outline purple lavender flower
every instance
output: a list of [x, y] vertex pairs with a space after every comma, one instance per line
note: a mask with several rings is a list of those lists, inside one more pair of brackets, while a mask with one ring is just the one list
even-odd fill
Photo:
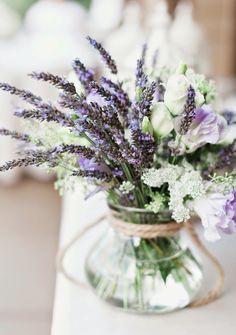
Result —
[[154, 98], [155, 93], [157, 85], [157, 83], [156, 82], [152, 82], [151, 84], [144, 89], [140, 98], [140, 101], [137, 102], [135, 106], [138, 109], [139, 115], [140, 120], [142, 121], [144, 116], [150, 117], [151, 115], [151, 109]]
[[116, 95], [122, 102], [123, 100], [123, 104], [127, 106], [127, 107], [131, 106], [131, 102], [127, 93], [123, 90], [122, 86], [122, 82], [115, 83], [109, 79], [102, 77], [100, 81], [104, 88], [108, 89], [111, 93]]
[[219, 152], [217, 160], [213, 168], [212, 167], [212, 172], [215, 170], [224, 169], [226, 168], [232, 171], [235, 167], [236, 157], [236, 138], [231, 144], [221, 149]]
[[92, 148], [75, 144], [64, 144], [62, 145], [57, 147], [57, 152], [60, 153], [66, 153], [80, 155], [81, 157], [81, 155], [87, 159], [90, 160], [95, 157], [95, 152]]
[[122, 110], [123, 106], [122, 101], [118, 98], [116, 94], [114, 94], [108, 90], [106, 89], [101, 85], [94, 81], [95, 82], [91, 82], [90, 86], [92, 92], [97, 94], [105, 100], [105, 101], [119, 109], [121, 108]]
[[109, 91], [112, 96], [116, 96], [119, 101], [119, 107], [118, 107], [120, 119], [122, 120], [122, 123], [127, 129], [128, 125], [128, 119], [129, 107], [131, 106], [131, 102], [127, 93], [123, 90], [122, 85], [122, 83], [118, 82], [119, 83], [115, 83], [109, 79], [102, 77], [100, 81], [102, 86], [108, 91]]
[[179, 133], [183, 135], [187, 133], [191, 124], [195, 117], [196, 106], [195, 101], [195, 91], [191, 85], [190, 86], [188, 89], [187, 98], [186, 103], [184, 107], [184, 111], [183, 116], [181, 115], [180, 127], [179, 128]]
[[70, 109], [74, 111], [80, 109], [81, 105], [81, 103], [86, 102], [86, 96], [82, 94], [80, 95], [77, 94], [76, 96], [69, 95], [64, 93], [60, 93], [58, 102], [61, 107]]
[[115, 61], [111, 58], [110, 54], [103, 48], [103, 46], [94, 39], [93, 39], [89, 36], [87, 36], [87, 38], [90, 44], [99, 52], [102, 57], [103, 60], [107, 66], [110, 70], [112, 74], [116, 74], [118, 73], [117, 68]]
[[32, 73], [28, 75], [34, 79], [39, 80], [40, 80], [51, 83], [52, 84], [56, 87], [63, 90], [68, 93], [73, 95], [76, 94], [76, 90], [75, 85], [64, 78], [57, 75], [54, 75], [50, 73], [46, 72], [32, 72]]
[[74, 122], [71, 117], [71, 116], [67, 115], [56, 108], [49, 104], [38, 105], [38, 109], [33, 109], [31, 110], [27, 109], [17, 108], [14, 114], [18, 117], [26, 119], [33, 119], [37, 120], [41, 122], [43, 121], [52, 122], [52, 121], [58, 123], [63, 126], [66, 126], [70, 128], [74, 126]]
[[[207, 143], [215, 144], [221, 141], [225, 135], [226, 125], [227, 127], [226, 120], [221, 116], [216, 114], [209, 106], [205, 105], [204, 106], [195, 110], [195, 116], [193, 121], [192, 121], [186, 134], [185, 134], [180, 137], [182, 145], [185, 145], [188, 151], [192, 152]], [[175, 120], [175, 127], [177, 131], [180, 129], [180, 124], [181, 120], [178, 116]]]
[[154, 100], [157, 102], [163, 102], [164, 100], [165, 88], [164, 84], [160, 78], [157, 78], [156, 84], [156, 88], [154, 96]]
[[75, 59], [72, 64], [72, 66], [79, 80], [87, 92], [91, 91], [90, 90], [90, 82], [95, 80], [94, 73], [94, 71], [90, 69], [87, 69], [84, 65], [79, 59]]
[[214, 193], [200, 198], [195, 201], [194, 205], [194, 209], [201, 219], [203, 225], [205, 229], [205, 236], [207, 240], [211, 241], [220, 240], [220, 231], [229, 234], [236, 232], [236, 190], [226, 195], [218, 193]]
[[31, 141], [30, 136], [28, 134], [20, 133], [15, 131], [11, 131], [7, 129], [3, 128], [1, 128], [0, 131], [0, 135], [7, 136], [9, 136], [14, 139], [19, 140], [23, 142], [30, 143]]
[[8, 92], [13, 95], [18, 96], [23, 100], [35, 106], [42, 102], [42, 98], [33, 94], [32, 92], [26, 90], [22, 90], [8, 84], [4, 83], [0, 83], [0, 89], [2, 89], [4, 91]]
[[27, 156], [25, 157], [13, 160], [10, 161], [1, 166], [0, 167], [0, 172], [5, 171], [7, 171], [17, 167], [38, 166], [42, 165], [42, 164], [46, 163], [51, 167], [55, 167], [58, 163], [58, 154], [55, 149], [54, 149], [46, 151], [38, 150], [35, 151], [33, 150], [27, 152]]
[[92, 179], [93, 181], [93, 179], [97, 180], [101, 182], [108, 182], [108, 183], [112, 181], [113, 176], [111, 174], [107, 174], [106, 172], [95, 171], [91, 170], [75, 170], [72, 172], [72, 176], [74, 176], [86, 178], [89, 180]]
[[100, 106], [102, 107], [108, 104], [107, 103], [105, 100], [100, 94], [93, 90], [91, 90], [91, 92], [87, 95], [86, 100], [86, 101], [88, 104], [91, 103], [96, 103]]
[[145, 88], [148, 82], [147, 76], [144, 71], [145, 60], [147, 48], [147, 47], [146, 43], [143, 47], [142, 52], [141, 58], [137, 60], [136, 75], [136, 87], [141, 89]]

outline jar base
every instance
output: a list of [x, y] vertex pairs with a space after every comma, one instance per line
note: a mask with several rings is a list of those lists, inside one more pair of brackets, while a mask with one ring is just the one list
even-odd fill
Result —
[[[106, 303], [114, 307], [129, 313], [140, 314], [164, 314], [176, 311], [185, 308], [192, 302], [202, 286], [202, 277], [199, 276], [195, 286], [191, 288], [191, 292], [187, 290], [182, 283], [176, 284], [177, 288], [173, 284], [171, 289], [169, 283], [167, 285], [161, 281], [158, 284], [159, 287], [152, 288], [144, 287], [143, 297], [141, 297], [139, 292], [133, 288], [132, 284], [130, 288], [125, 287], [120, 284], [112, 282], [110, 279], [104, 278], [97, 279], [99, 278], [86, 267], [86, 273], [87, 279], [96, 296], [103, 300]], [[153, 290], [151, 294], [149, 293]]]

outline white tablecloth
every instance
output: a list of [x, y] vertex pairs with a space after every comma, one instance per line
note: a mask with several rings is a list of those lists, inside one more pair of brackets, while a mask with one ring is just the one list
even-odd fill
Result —
[[[225, 291], [222, 297], [210, 305], [199, 308], [188, 308], [171, 314], [146, 316], [142, 315], [128, 314], [107, 305], [102, 302], [89, 290], [79, 288], [69, 282], [60, 274], [57, 277], [52, 327], [52, 335], [129, 335], [133, 334], [138, 335], [155, 334], [174, 335], [172, 334], [191, 335], [207, 334], [221, 335], [223, 334], [232, 335], [236, 334], [236, 319], [235, 315], [236, 305], [236, 259], [235, 255], [236, 249], [235, 236], [226, 236], [219, 242], [212, 244], [208, 244], [209, 248], [219, 259], [223, 265], [226, 273], [226, 278]], [[71, 195], [67, 195], [64, 200], [64, 206], [61, 230], [61, 246], [73, 236], [73, 234], [91, 221], [102, 211], [104, 211], [105, 206], [101, 196], [97, 196], [86, 203], [83, 202], [81, 191], [79, 190]], [[95, 229], [71, 250], [66, 259], [66, 266], [71, 273], [83, 279], [83, 261], [90, 247], [105, 228], [105, 224], [103, 224]], [[211, 284], [215, 274], [211, 266], [207, 263], [206, 270], [206, 276], [205, 289]]]

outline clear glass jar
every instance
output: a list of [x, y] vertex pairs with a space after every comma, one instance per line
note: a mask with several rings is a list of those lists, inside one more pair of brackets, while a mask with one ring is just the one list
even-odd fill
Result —
[[[85, 269], [88, 281], [98, 296], [107, 302], [128, 311], [146, 313], [161, 313], [168, 312], [185, 307], [192, 301], [200, 289], [202, 281], [202, 272], [201, 267], [187, 244], [186, 238], [182, 239], [181, 232], [169, 237], [159, 237], [151, 239], [145, 239], [137, 237], [129, 237], [122, 234], [115, 230], [110, 226], [107, 232], [94, 246], [87, 257]], [[160, 214], [155, 214], [146, 210], [109, 205], [123, 221], [135, 223], [157, 224], [166, 223], [171, 221], [169, 212], [163, 212]]]

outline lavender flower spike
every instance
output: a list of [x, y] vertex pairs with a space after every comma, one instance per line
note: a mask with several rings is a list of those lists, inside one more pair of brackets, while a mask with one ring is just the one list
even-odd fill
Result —
[[35, 95], [29, 91], [19, 89], [6, 83], [0, 83], [0, 89], [2, 89], [2, 90], [10, 93], [10, 94], [18, 96], [25, 101], [31, 104], [36, 106], [40, 103], [42, 102], [42, 98], [38, 96]]
[[28, 152], [26, 157], [21, 158], [10, 161], [1, 166], [0, 167], [0, 172], [7, 171], [17, 167], [38, 166], [43, 165], [41, 164], [48, 163], [51, 167], [55, 166], [55, 159], [54, 150], [49, 150], [51, 151], [30, 151]]
[[45, 121], [50, 122], [55, 122], [61, 124], [62, 126], [66, 126], [70, 128], [74, 126], [74, 122], [71, 117], [58, 110], [52, 106], [48, 105], [49, 106], [45, 105], [44, 108], [37, 110], [39, 109], [31, 109], [33, 110], [19, 108], [15, 111], [14, 115], [21, 118], [26, 119], [33, 119], [37, 120], [41, 122]]
[[93, 39], [89, 36], [87, 36], [87, 38], [89, 42], [94, 48], [98, 50], [98, 51], [102, 57], [103, 60], [110, 70], [112, 74], [117, 74], [118, 72], [117, 67], [115, 62], [111, 57], [109, 53], [103, 48], [103, 46], [94, 39]]
[[145, 60], [147, 48], [147, 46], [145, 43], [142, 50], [142, 54], [140, 60], [139, 58], [137, 62], [136, 73], [136, 87], [140, 87], [142, 89], [146, 87], [148, 81], [147, 79], [147, 75], [145, 75], [144, 70]]
[[95, 80], [93, 70], [89, 69], [87, 69], [84, 65], [79, 59], [75, 59], [72, 64], [72, 66], [79, 80], [84, 87], [86, 91], [90, 92], [90, 82]]
[[50, 73], [46, 72], [32, 72], [32, 73], [28, 75], [34, 79], [39, 80], [40, 80], [51, 83], [52, 84], [56, 87], [63, 90], [68, 93], [72, 94], [72, 95], [76, 94], [76, 89], [74, 84], [68, 81], [64, 78], [57, 75], [54, 75]]
[[0, 131], [0, 135], [7, 136], [9, 136], [14, 139], [29, 143], [31, 142], [30, 136], [27, 134], [20, 133], [15, 131], [11, 131], [7, 129], [3, 128], [1, 128]]
[[113, 175], [109, 175], [105, 172], [95, 171], [91, 171], [75, 170], [72, 174], [72, 176], [83, 177], [83, 178], [94, 179], [98, 180], [102, 182], [111, 182], [113, 177], [111, 176]]
[[213, 166], [213, 171], [219, 169], [223, 169], [227, 167], [230, 169], [228, 170], [232, 170], [235, 168], [236, 156], [235, 158], [236, 148], [236, 138], [231, 144], [223, 148], [219, 151], [218, 158], [216, 162], [214, 168]]
[[195, 115], [196, 104], [195, 103], [195, 91], [191, 85], [190, 85], [189, 89], [188, 87], [187, 100], [184, 109], [184, 114], [185, 115], [181, 116], [180, 127], [179, 131], [182, 135], [187, 133], [188, 130], [191, 124], [194, 119]]

